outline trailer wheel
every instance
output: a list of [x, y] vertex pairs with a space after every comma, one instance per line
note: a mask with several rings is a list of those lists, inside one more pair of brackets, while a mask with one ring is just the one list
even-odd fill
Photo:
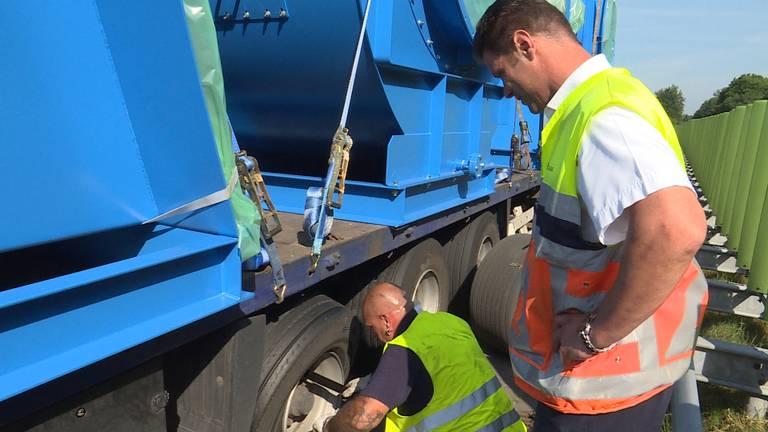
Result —
[[500, 241], [479, 265], [472, 284], [470, 300], [470, 312], [472, 327], [478, 339], [486, 345], [501, 352], [507, 352], [507, 333], [521, 288], [522, 269], [525, 256], [531, 237], [527, 234], [515, 234]]
[[383, 271], [376, 280], [380, 282], [384, 281], [393, 283], [401, 287], [409, 298], [419, 305], [425, 311], [434, 312], [447, 310], [451, 289], [450, 271], [444, 257], [441, 245], [435, 239], [429, 238], [420, 242], [398, 258]]
[[446, 254], [447, 262], [451, 271], [452, 292], [449, 310], [458, 315], [466, 317], [469, 311], [470, 289], [476, 268], [490, 251], [500, 240], [498, 223], [494, 214], [490, 212], [484, 212], [466, 225], [446, 243]]
[[252, 427], [253, 432], [271, 431], [276, 432], [311, 432], [315, 422], [330, 415], [333, 409], [331, 401], [336, 394], [304, 381], [304, 376], [309, 372], [315, 372], [340, 383], [345, 383], [349, 369], [349, 356], [348, 352], [349, 338], [350, 314], [342, 305], [324, 296], [317, 296], [282, 314], [277, 321], [267, 326], [266, 343], [268, 351], [265, 356]]

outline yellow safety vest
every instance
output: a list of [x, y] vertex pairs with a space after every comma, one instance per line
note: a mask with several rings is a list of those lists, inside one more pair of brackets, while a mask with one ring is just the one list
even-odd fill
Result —
[[433, 386], [433, 396], [425, 408], [411, 416], [401, 415], [396, 407], [386, 417], [386, 432], [400, 431], [417, 432], [436, 431], [525, 432], [526, 428], [504, 390], [466, 322], [450, 314], [441, 312], [436, 313], [420, 312], [405, 332], [385, 344], [384, 351], [393, 344], [412, 350], [420, 359], [430, 376]]
[[556, 314], [573, 308], [587, 313], [594, 311], [613, 288], [620, 269], [621, 245], [607, 246], [586, 241], [582, 233], [582, 205], [576, 183], [578, 156], [582, 138], [592, 118], [607, 107], [622, 107], [637, 113], [660, 132], [677, 156], [684, 170], [683, 156], [672, 124], [656, 97], [626, 70], [613, 68], [594, 75], [575, 89], [555, 112], [542, 134], [542, 182], [531, 245], [527, 255], [522, 288], [509, 331], [509, 351], [518, 386], [537, 400], [561, 412], [579, 414], [595, 414], [615, 411], [633, 406], [657, 394], [679, 379], [689, 367], [696, 335], [707, 301], [707, 284], [695, 261], [691, 263], [669, 296], [656, 312], [609, 351], [599, 354], [572, 368], [565, 370], [557, 352], [553, 350], [551, 338]]

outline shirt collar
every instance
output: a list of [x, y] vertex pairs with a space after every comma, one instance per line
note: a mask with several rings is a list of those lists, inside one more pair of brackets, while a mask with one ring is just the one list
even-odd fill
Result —
[[602, 53], [589, 59], [583, 63], [575, 70], [571, 73], [545, 107], [550, 116], [576, 88], [585, 81], [594, 75], [612, 67], [607, 59]]

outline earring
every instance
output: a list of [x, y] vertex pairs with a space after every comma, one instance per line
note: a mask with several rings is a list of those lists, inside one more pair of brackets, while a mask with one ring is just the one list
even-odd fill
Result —
[[392, 333], [390, 329], [388, 329], [385, 331], [385, 335], [388, 337], [391, 336]]

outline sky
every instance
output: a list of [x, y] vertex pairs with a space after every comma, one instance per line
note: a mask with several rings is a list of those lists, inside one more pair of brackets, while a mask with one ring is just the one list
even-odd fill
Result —
[[615, 65], [627, 68], [653, 91], [675, 84], [680, 87], [686, 100], [684, 112], [690, 115], [717, 90], [728, 85], [733, 78], [745, 73], [755, 73], [768, 76], [768, 0], [617, 0], [618, 12]]

